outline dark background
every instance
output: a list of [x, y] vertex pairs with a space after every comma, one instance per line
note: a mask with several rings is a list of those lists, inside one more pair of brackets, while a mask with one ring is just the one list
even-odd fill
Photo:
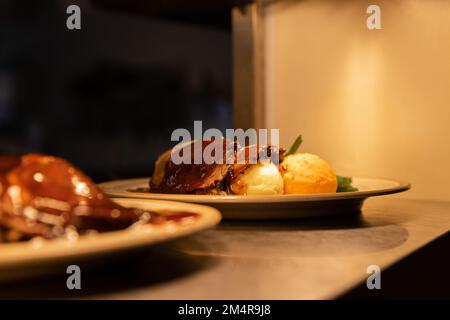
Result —
[[[17, 154], [36, 151], [63, 157], [74, 163], [97, 181], [151, 175], [155, 158], [174, 143], [169, 140], [173, 130], [181, 127], [191, 129], [195, 120], [203, 120], [203, 128], [215, 127], [223, 130], [231, 127], [231, 49], [230, 12], [226, 5], [202, 11], [201, 1], [193, 1], [191, 7], [172, 0], [172, 8], [167, 1], [97, 1], [93, 0], [73, 1], [57, 0], [33, 1], [0, 0], [0, 152]], [[67, 30], [66, 25], [66, 7], [75, 3], [81, 7], [81, 30]]]

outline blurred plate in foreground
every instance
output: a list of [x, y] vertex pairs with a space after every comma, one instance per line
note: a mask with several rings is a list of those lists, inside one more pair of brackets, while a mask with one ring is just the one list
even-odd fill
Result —
[[179, 203], [164, 201], [154, 201], [139, 199], [112, 199], [124, 207], [132, 207], [152, 211], [180, 211], [198, 214], [197, 216], [174, 222], [166, 222], [157, 225], [151, 224], [128, 228], [124, 230], [84, 235], [75, 240], [59, 239], [50, 240], [36, 239], [28, 241], [12, 243], [0, 243], [0, 281], [13, 280], [20, 278], [55, 272], [65, 274], [67, 265], [99, 261], [105, 263], [110, 258], [119, 259], [124, 257], [126, 253], [143, 249], [153, 245], [182, 237], [213, 227], [221, 221], [221, 215], [217, 210], [210, 207], [185, 203]]

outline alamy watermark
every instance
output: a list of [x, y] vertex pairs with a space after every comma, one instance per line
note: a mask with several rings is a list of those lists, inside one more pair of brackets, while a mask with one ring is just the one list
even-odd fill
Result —
[[66, 285], [69, 290], [81, 290], [81, 268], [77, 265], [71, 265], [67, 267], [66, 272], [69, 275], [66, 281]]
[[[251, 128], [247, 130], [239, 129], [226, 129], [224, 135], [219, 129], [211, 128], [203, 132], [202, 121], [194, 121], [194, 133], [193, 138], [188, 129], [182, 128], [175, 129], [171, 136], [171, 141], [180, 142], [171, 150], [171, 159], [174, 164], [245, 164], [243, 163], [255, 164], [259, 162], [269, 161], [278, 164], [279, 160], [279, 153], [272, 148], [263, 148], [269, 145], [278, 148], [279, 144], [279, 129], [270, 129], [270, 135], [268, 129], [255, 129]], [[202, 143], [205, 141], [211, 141], [206, 146]], [[247, 146], [255, 146], [243, 150]], [[238, 152], [234, 152], [238, 149]]]
[[367, 267], [367, 273], [371, 275], [367, 278], [366, 285], [369, 290], [377, 289], [381, 289], [381, 270], [379, 266], [377, 265], [371, 265]]
[[380, 6], [373, 4], [367, 7], [366, 13], [371, 15], [367, 18], [366, 23], [366, 25], [369, 30], [375, 30], [373, 29], [380, 30], [381, 28], [381, 10]]
[[66, 13], [70, 15], [66, 18], [66, 25], [67, 29], [72, 30], [80, 30], [81, 28], [81, 10], [79, 6], [77, 5], [69, 5], [66, 10]]

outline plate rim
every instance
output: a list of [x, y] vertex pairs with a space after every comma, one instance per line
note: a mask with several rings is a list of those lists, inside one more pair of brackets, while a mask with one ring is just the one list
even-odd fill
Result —
[[228, 195], [224, 196], [218, 195], [202, 195], [180, 194], [146, 193], [142, 193], [126, 191], [114, 191], [108, 190], [108, 186], [114, 184], [128, 182], [136, 182], [150, 181], [150, 177], [125, 179], [119, 179], [103, 182], [98, 184], [105, 194], [111, 197], [122, 197], [130, 199], [152, 199], [166, 201], [177, 201], [202, 204], [236, 204], [273, 203], [327, 201], [336, 200], [355, 199], [392, 194], [406, 191], [411, 188], [411, 183], [397, 179], [376, 177], [364, 176], [354, 176], [355, 179], [367, 179], [387, 181], [398, 184], [397, 186], [373, 190], [349, 192], [314, 194], [253, 195]]

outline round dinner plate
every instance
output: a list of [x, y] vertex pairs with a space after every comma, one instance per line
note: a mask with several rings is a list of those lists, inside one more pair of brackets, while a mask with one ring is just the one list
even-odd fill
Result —
[[[158, 225], [144, 225], [135, 228], [131, 227], [123, 230], [81, 236], [73, 242], [66, 239], [56, 239], [50, 240], [36, 239], [29, 241], [13, 243], [0, 243], [0, 281], [9, 280], [46, 273], [52, 269], [61, 272], [61, 267], [93, 260], [101, 260], [113, 257], [117, 257], [129, 251], [141, 249], [160, 243], [186, 236], [212, 227], [219, 223], [221, 219], [220, 213], [215, 209], [210, 207], [186, 203], [163, 201], [153, 201], [142, 199], [112, 199], [123, 207], [131, 207], [154, 211], [165, 210], [170, 210], [196, 213], [200, 216], [180, 222], [171, 222]], [[66, 269], [62, 269], [64, 275]]]
[[409, 183], [391, 179], [359, 177], [354, 177], [352, 185], [357, 187], [360, 191], [352, 192], [332, 193], [326, 194], [292, 195], [224, 195], [165, 194], [146, 192], [145, 190], [149, 185], [149, 178], [143, 178], [111, 181], [99, 184], [103, 191], [109, 196], [118, 197], [180, 201], [210, 205], [220, 210], [224, 219], [278, 219], [312, 217], [354, 213], [360, 211], [364, 200], [369, 197], [396, 193], [408, 190], [411, 187]]

